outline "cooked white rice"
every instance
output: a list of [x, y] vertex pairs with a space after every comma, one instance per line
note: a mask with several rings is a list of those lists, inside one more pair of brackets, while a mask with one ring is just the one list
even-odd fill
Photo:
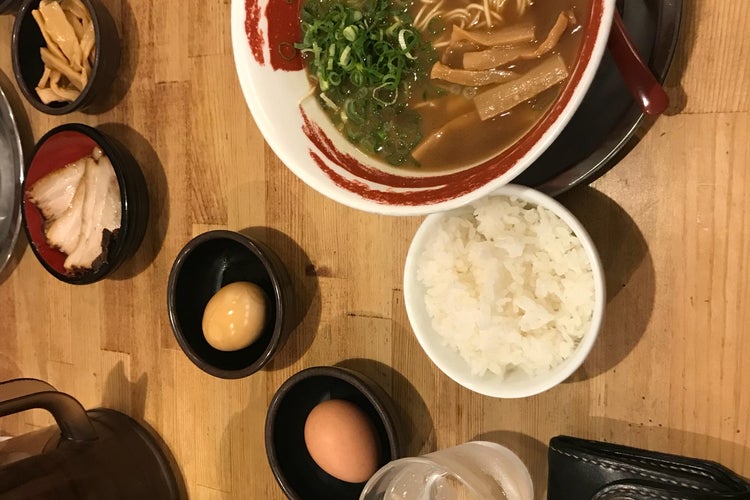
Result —
[[464, 214], [445, 217], [426, 244], [417, 269], [417, 278], [426, 287], [425, 304], [434, 328], [447, 345], [458, 351], [471, 367], [472, 374], [481, 375], [488, 370], [501, 376], [518, 369], [532, 376], [556, 366], [573, 352], [590, 325], [594, 303], [594, 282], [590, 261], [581, 243], [566, 223], [548, 209], [505, 196], [494, 196], [473, 204]]

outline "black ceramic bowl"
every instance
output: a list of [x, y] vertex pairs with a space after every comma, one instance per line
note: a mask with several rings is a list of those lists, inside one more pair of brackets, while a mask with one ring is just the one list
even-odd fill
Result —
[[58, 115], [66, 114], [78, 109], [83, 109], [94, 106], [98, 102], [105, 100], [113, 84], [120, 62], [120, 42], [114, 20], [99, 0], [81, 0], [90, 13], [95, 33], [95, 56], [88, 82], [77, 99], [70, 103], [56, 102], [45, 104], [38, 98], [35, 89], [44, 71], [44, 65], [40, 56], [40, 48], [46, 46], [40, 30], [31, 12], [39, 7], [40, 0], [24, 0], [16, 16], [12, 37], [12, 59], [14, 74], [21, 92], [35, 108], [47, 114]]
[[[180, 346], [193, 363], [206, 372], [217, 377], [231, 379], [245, 377], [259, 370], [269, 362], [293, 327], [291, 313], [292, 288], [285, 268], [274, 252], [262, 243], [235, 232], [222, 230], [204, 233], [191, 240], [178, 255], [173, 265], [168, 284], [168, 311], [173, 331]], [[258, 340], [246, 348], [235, 351], [220, 351], [210, 346], [203, 335], [202, 324], [203, 311], [211, 298], [222, 286], [239, 281], [250, 281], [263, 289], [269, 299], [266, 325]]]
[[342, 500], [357, 500], [366, 482], [355, 484], [342, 481], [329, 475], [314, 462], [307, 449], [304, 439], [304, 425], [310, 411], [321, 402], [331, 399], [343, 399], [356, 404], [370, 419], [376, 429], [381, 451], [379, 467], [401, 457], [392, 402], [386, 392], [372, 380], [354, 371], [339, 367], [320, 366], [306, 369], [294, 375], [282, 384], [273, 398], [267, 414], [265, 430], [265, 445], [270, 466], [278, 483], [286, 495], [292, 500], [313, 499]]
[[[101, 280], [116, 270], [121, 264], [135, 253], [143, 239], [148, 224], [149, 210], [149, 198], [146, 182], [140, 167], [130, 153], [115, 139], [94, 128], [81, 124], [66, 124], [53, 129], [43, 136], [35, 146], [23, 186], [24, 197], [22, 202], [23, 226], [32, 250], [42, 265], [56, 278], [70, 284], [88, 284]], [[63, 266], [66, 255], [48, 245], [44, 235], [44, 222], [40, 211], [31, 202], [26, 193], [35, 182], [50, 173], [91, 154], [94, 146], [99, 146], [111, 161], [120, 189], [122, 219], [120, 229], [109, 242], [106, 261], [93, 271], [76, 274], [69, 273]]]
[[0, 15], [5, 14], [11, 14], [15, 12], [22, 0], [0, 0]]

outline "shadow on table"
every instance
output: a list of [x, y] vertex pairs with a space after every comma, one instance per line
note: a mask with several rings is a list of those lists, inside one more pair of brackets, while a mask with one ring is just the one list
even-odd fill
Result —
[[13, 359], [10, 355], [0, 352], [0, 382], [8, 381], [22, 377], [22, 372], [18, 362]]
[[395, 369], [379, 361], [361, 358], [354, 358], [339, 362], [335, 365], [356, 371], [366, 376], [375, 382], [389, 394], [394, 407], [395, 417], [398, 421], [398, 429], [400, 445], [402, 456], [417, 456], [433, 450], [424, 451], [425, 444], [433, 433], [433, 421], [428, 407], [417, 390], [406, 377]]
[[5, 266], [0, 273], [0, 285], [2, 285], [13, 273], [22, 259], [28, 247], [29, 247], [27, 238], [24, 229], [20, 228], [17, 240], [12, 251], [9, 259]]
[[118, 280], [127, 280], [139, 274], [150, 266], [160, 251], [165, 239], [170, 217], [169, 190], [168, 182], [163, 165], [157, 153], [146, 138], [134, 129], [124, 124], [116, 123], [107, 123], [99, 126], [98, 128], [124, 146], [137, 162], [145, 178], [148, 191], [149, 203], [148, 225], [142, 242], [135, 254], [125, 262], [112, 274], [111, 279]]
[[130, 381], [125, 371], [123, 362], [119, 361], [109, 372], [105, 382], [102, 398], [102, 407], [116, 410], [127, 415], [138, 422], [151, 436], [156, 442], [169, 463], [170, 468], [175, 478], [180, 499], [188, 499], [187, 490], [179, 465], [169, 447], [158, 432], [144, 418], [148, 384], [148, 374], [144, 373], [134, 382]]
[[568, 382], [586, 380], [608, 371], [624, 360], [639, 342], [648, 324], [654, 307], [655, 291], [655, 276], [654, 265], [644, 236], [632, 218], [612, 199], [590, 187], [582, 187], [562, 195], [559, 199], [581, 222], [589, 233], [600, 254], [606, 280], [607, 302], [604, 320], [600, 334], [589, 356], [580, 369], [569, 378]]
[[687, 65], [690, 59], [696, 42], [699, 38], [697, 32], [698, 0], [682, 0], [682, 16], [679, 35], [673, 60], [663, 85], [669, 97], [670, 105], [664, 114], [671, 116], [677, 115], [687, 107], [688, 98], [682, 83], [682, 79], [686, 71]]
[[499, 430], [493, 431], [485, 432], [474, 437], [472, 440], [487, 441], [496, 443], [506, 447], [518, 455], [528, 469], [534, 485], [534, 496], [536, 500], [546, 500], [547, 480], [548, 476], [547, 457], [548, 446], [540, 441], [530, 436], [518, 432]]
[[138, 25], [137, 21], [138, 17], [134, 12], [128, 0], [122, 0], [120, 9], [109, 11], [118, 27], [121, 49], [119, 67], [111, 86], [103, 99], [86, 108], [81, 112], [91, 115], [98, 115], [110, 110], [122, 101], [131, 87], [138, 64], [138, 59], [140, 42]]
[[131, 382], [125, 372], [123, 361], [119, 361], [110, 371], [107, 375], [102, 396], [102, 406], [108, 408], [116, 410], [126, 414], [140, 423], [144, 421], [146, 398], [148, 383], [148, 373], [143, 373], [136, 382]]
[[293, 296], [288, 312], [293, 316], [293, 330], [282, 346], [265, 368], [272, 371], [288, 367], [298, 360], [308, 349], [313, 341], [319, 325], [321, 313], [321, 300], [317, 275], [305, 272], [313, 265], [305, 251], [288, 235], [278, 230], [268, 227], [249, 227], [239, 231], [241, 234], [260, 241], [272, 249], [283, 263], [291, 281]]

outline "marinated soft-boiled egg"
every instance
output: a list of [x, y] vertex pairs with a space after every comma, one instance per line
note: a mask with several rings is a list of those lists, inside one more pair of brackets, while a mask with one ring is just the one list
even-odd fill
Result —
[[234, 282], [223, 287], [210, 299], [203, 313], [202, 326], [204, 335], [208, 343], [216, 349], [223, 351], [233, 351], [242, 349], [250, 345], [260, 337], [266, 322], [267, 297], [264, 291], [254, 283], [248, 282]]
[[333, 477], [351, 483], [360, 483], [368, 480], [378, 470], [379, 450], [375, 428], [368, 416], [355, 404], [345, 400], [331, 399], [323, 402], [314, 407], [306, 419], [304, 430], [304, 438], [306, 446], [315, 463]]

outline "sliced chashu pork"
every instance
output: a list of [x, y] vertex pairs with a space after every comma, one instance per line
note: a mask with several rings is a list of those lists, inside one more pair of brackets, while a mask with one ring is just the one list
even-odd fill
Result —
[[118, 184], [114, 171], [107, 157], [102, 156], [98, 163], [92, 157], [86, 158], [86, 170], [82, 182], [85, 186], [85, 197], [81, 217], [81, 231], [79, 240], [75, 248], [68, 256], [64, 264], [65, 268], [72, 271], [79, 269], [89, 269], [93, 267], [96, 261], [102, 254], [105, 248], [107, 232], [112, 233], [120, 227], [121, 219], [121, 210]]
[[58, 218], [45, 224], [45, 235], [49, 245], [67, 254], [69, 254], [74, 251], [78, 244], [81, 232], [81, 222], [86, 190], [85, 183], [81, 183], [76, 191], [69, 208]]
[[38, 207], [46, 220], [54, 220], [63, 215], [70, 207], [85, 170], [85, 160], [79, 160], [45, 176], [34, 183], [28, 192], [29, 199]]
[[71, 271], [91, 269], [105, 250], [109, 242], [109, 237], [121, 227], [121, 203], [119, 185], [111, 163], [99, 148], [95, 148], [91, 155], [49, 174], [36, 182], [28, 192], [29, 199], [40, 209], [45, 220], [44, 227], [45, 236], [49, 245], [67, 254], [65, 268]]
[[[106, 199], [102, 220], [102, 226], [103, 230], [107, 230], [114, 233], [121, 227], [122, 215], [122, 208], [119, 183], [115, 177], [110, 184]], [[108, 158], [105, 155], [99, 162], [102, 167], [110, 170], [114, 176], [114, 170]]]

